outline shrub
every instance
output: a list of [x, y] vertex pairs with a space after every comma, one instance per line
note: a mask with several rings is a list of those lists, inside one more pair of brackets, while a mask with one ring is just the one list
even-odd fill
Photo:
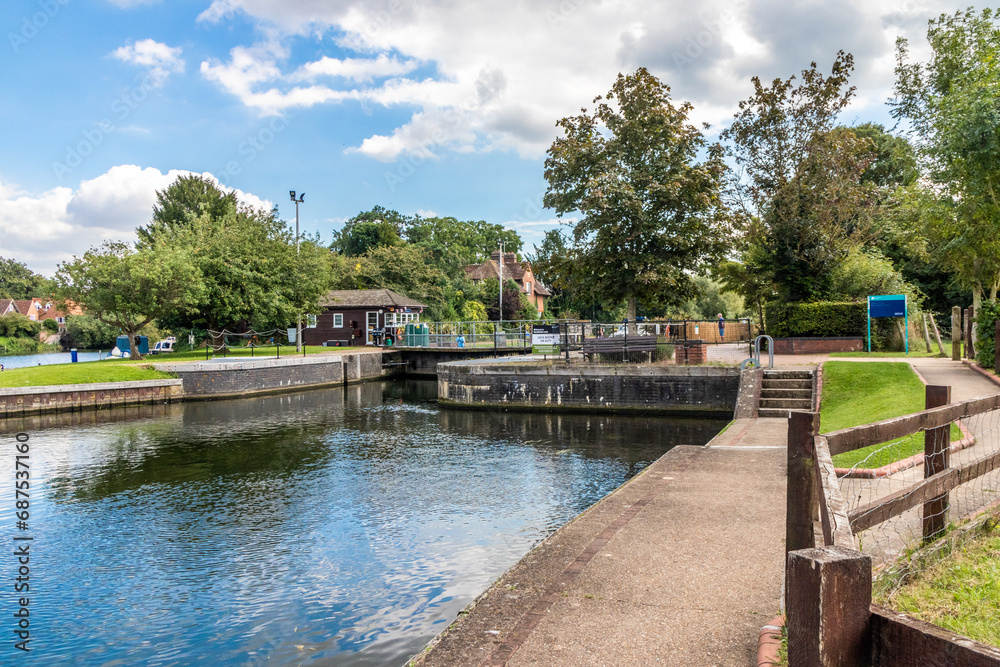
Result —
[[975, 317], [977, 340], [975, 344], [976, 358], [977, 363], [984, 368], [993, 368], [995, 360], [995, 321], [1000, 319], [1000, 304], [994, 300], [983, 300]]
[[47, 331], [51, 333], [55, 333], [59, 331], [59, 326], [55, 319], [51, 318], [46, 318], [42, 323], [42, 328]]
[[17, 313], [10, 313], [0, 317], [0, 336], [12, 338], [28, 338], [37, 339], [41, 329], [41, 323], [29, 319], [25, 316]]
[[865, 335], [867, 330], [867, 304], [863, 302], [832, 302], [826, 301], [807, 303], [791, 303], [772, 301], [765, 305], [765, 314], [768, 334], [774, 337], [817, 336], [852, 336]]

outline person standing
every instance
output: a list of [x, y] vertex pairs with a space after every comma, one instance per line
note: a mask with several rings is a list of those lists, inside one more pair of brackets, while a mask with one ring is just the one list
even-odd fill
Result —
[[720, 340], [724, 340], [725, 324], [725, 320], [722, 313], [717, 314], [718, 320], [718, 324], [719, 336]]

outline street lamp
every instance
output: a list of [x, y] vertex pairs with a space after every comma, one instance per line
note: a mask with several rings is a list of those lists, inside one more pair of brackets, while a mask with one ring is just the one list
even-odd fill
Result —
[[[295, 242], [297, 261], [300, 253], [299, 244], [299, 204], [304, 202], [304, 192], [300, 194], [299, 198], [296, 198], [296, 191], [291, 190], [290, 195], [291, 201], [295, 203], [296, 213], [296, 227]], [[296, 353], [302, 351], [302, 337], [301, 314], [298, 315], [296, 326]]]

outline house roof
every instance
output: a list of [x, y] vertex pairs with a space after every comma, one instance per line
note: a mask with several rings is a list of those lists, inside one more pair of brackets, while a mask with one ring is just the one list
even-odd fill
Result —
[[[464, 270], [467, 278], [471, 280], [499, 279], [499, 265], [494, 259], [489, 259], [485, 263], [464, 266]], [[526, 274], [530, 268], [530, 262], [518, 262], [506, 261], [503, 266], [503, 279], [512, 279], [523, 287], [523, 282]], [[550, 292], [536, 280], [533, 286], [534, 291], [542, 296], [551, 296]]]
[[25, 300], [15, 300], [14, 302], [18, 312], [22, 314], [27, 316], [33, 307], [37, 308], [37, 300], [33, 299], [29, 299]]
[[371, 289], [367, 290], [331, 290], [319, 304], [324, 307], [413, 307], [426, 308], [427, 305], [388, 289]]
[[14, 300], [10, 299], [0, 299], [0, 315], [7, 313], [9, 309], [13, 306], [14, 312], [17, 312], [16, 306]]

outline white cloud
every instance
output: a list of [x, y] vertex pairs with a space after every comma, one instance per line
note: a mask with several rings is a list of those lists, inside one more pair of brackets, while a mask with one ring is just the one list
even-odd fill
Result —
[[[166, 188], [179, 176], [193, 174], [187, 171], [174, 170], [164, 173], [155, 168], [143, 168], [133, 165], [120, 165], [93, 179], [81, 182], [77, 188], [60, 187], [32, 196], [12, 184], [0, 182], [0, 256], [17, 259], [37, 272], [53, 275], [58, 262], [66, 261], [107, 240], [135, 241], [135, 228], [149, 223], [157, 191]], [[254, 195], [220, 185], [226, 191], [235, 191], [242, 202], [270, 210], [272, 203]], [[211, 173], [200, 174], [217, 182]]]
[[142, 67], [147, 68], [154, 86], [160, 86], [164, 84], [171, 74], [185, 72], [185, 62], [181, 57], [182, 51], [181, 47], [171, 47], [165, 44], [157, 42], [151, 39], [144, 39], [117, 49], [110, 54], [119, 60]]
[[[727, 123], [740, 100], [752, 92], [750, 77], [757, 74], [765, 81], [798, 73], [814, 60], [826, 70], [841, 47], [854, 53], [858, 67], [853, 80], [860, 88], [854, 111], [880, 105], [890, 95], [893, 78], [893, 43], [898, 34], [922, 43], [927, 17], [965, 7], [957, 0], [872, 2], [853, 0], [843, 3], [788, 3], [777, 0], [708, 0], [701, 2], [622, 0], [593, 3], [580, 0], [544, 0], [534, 3], [487, 0], [476, 3], [433, 0], [369, 3], [358, 0], [302, 0], [293, 4], [277, 0], [215, 0], [200, 18], [205, 21], [221, 21], [239, 14], [255, 19], [272, 44], [234, 48], [229, 62], [202, 64], [202, 71], [248, 105], [265, 113], [281, 113], [284, 109], [354, 100], [391, 107], [414, 107], [409, 120], [373, 133], [353, 150], [379, 160], [395, 160], [408, 153], [508, 150], [537, 159], [557, 135], [555, 121], [591, 104], [594, 96], [608, 91], [617, 74], [645, 66], [671, 86], [673, 98], [694, 103], [693, 122]], [[340, 47], [355, 51], [358, 57], [338, 59], [326, 56], [298, 67], [290, 65], [286, 44], [305, 38], [321, 45], [331, 36]], [[433, 76], [414, 77], [413, 63], [428, 64]], [[318, 83], [321, 73], [339, 80]]]

